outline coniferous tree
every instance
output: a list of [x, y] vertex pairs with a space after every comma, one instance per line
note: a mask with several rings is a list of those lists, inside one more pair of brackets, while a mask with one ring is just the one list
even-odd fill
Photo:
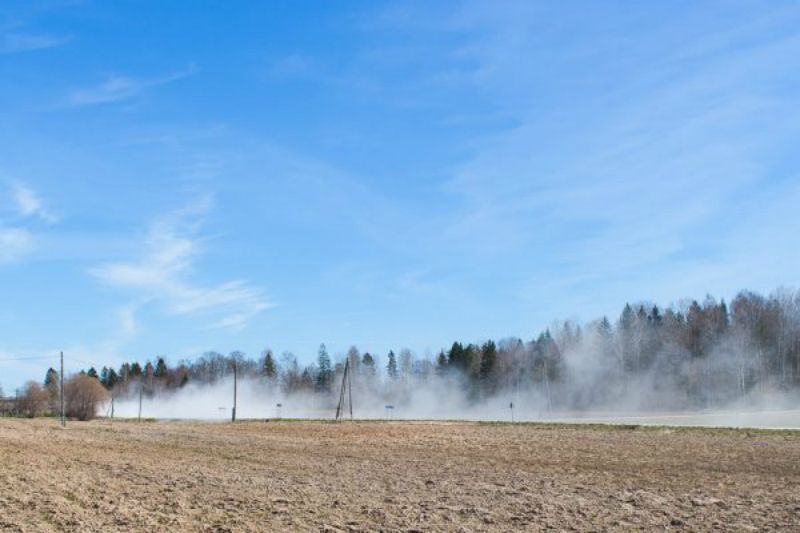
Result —
[[151, 395], [154, 391], [154, 372], [155, 370], [153, 365], [149, 360], [145, 365], [142, 375], [143, 381], [145, 385], [145, 390]]
[[447, 355], [448, 365], [455, 368], [462, 369], [465, 367], [465, 358], [464, 349], [461, 343], [457, 342], [454, 342], [451, 347]]
[[153, 374], [155, 378], [163, 379], [167, 377], [168, 369], [164, 357], [158, 357], [156, 365]]
[[375, 361], [373, 357], [369, 352], [365, 352], [362, 358], [362, 365], [365, 375], [369, 377], [374, 377], [377, 373], [375, 365]]
[[317, 389], [329, 393], [333, 376], [331, 361], [326, 348], [325, 344], [321, 344], [318, 353], [318, 366], [316, 380]]
[[125, 362], [121, 365], [118, 373], [119, 381], [123, 386], [127, 386], [127, 385], [130, 380], [132, 375], [130, 363]]
[[603, 316], [600, 325], [599, 330], [602, 336], [606, 338], [611, 337], [613, 333], [612, 326], [610, 322], [606, 316]]
[[47, 388], [54, 387], [58, 388], [58, 372], [51, 367], [47, 370], [43, 384]]
[[60, 388], [58, 372], [51, 367], [47, 370], [44, 381], [44, 387], [48, 395], [49, 407], [51, 411], [55, 411], [56, 405], [59, 395]]
[[482, 379], [487, 380], [491, 375], [497, 360], [497, 349], [496, 345], [493, 341], [489, 340], [481, 347], [481, 352], [480, 375]]
[[59, 377], [58, 372], [51, 367], [47, 370], [43, 384], [46, 389], [54, 393], [58, 393], [59, 387]]
[[397, 379], [399, 375], [396, 357], [393, 351], [391, 349], [388, 354], [387, 371], [388, 378], [393, 381]]
[[268, 349], [264, 353], [262, 368], [261, 372], [262, 376], [269, 380], [273, 380], [277, 378], [278, 372], [277, 366], [273, 355], [272, 351]]
[[439, 375], [443, 374], [447, 367], [448, 363], [448, 359], [443, 350], [440, 351], [437, 357], [437, 362], [436, 371]]
[[106, 388], [110, 390], [114, 388], [117, 384], [119, 380], [118, 376], [116, 372], [113, 368], [109, 368], [106, 381]]

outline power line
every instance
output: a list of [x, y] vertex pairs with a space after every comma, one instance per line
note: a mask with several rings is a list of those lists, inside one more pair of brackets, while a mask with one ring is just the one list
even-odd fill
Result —
[[0, 358], [0, 362], [15, 361], [22, 361], [45, 360], [49, 359], [54, 360], [59, 356], [53, 355], [51, 356], [45, 356], [23, 357]]
[[67, 359], [73, 361], [71, 362], [75, 362], [87, 365], [94, 367], [95, 366], [100, 366], [95, 362], [91, 362], [71, 357], [67, 357]]
[[[54, 361], [58, 359], [59, 355], [50, 355], [46, 356], [39, 356], [17, 357], [12, 357], [0, 358], [0, 362], [34, 361], [48, 360], [52, 360]], [[65, 360], [70, 362], [83, 364], [91, 366], [98, 366], [97, 362], [91, 362], [64, 355]]]

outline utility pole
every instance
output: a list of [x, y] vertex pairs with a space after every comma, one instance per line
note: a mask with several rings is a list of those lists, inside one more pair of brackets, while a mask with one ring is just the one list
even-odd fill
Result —
[[237, 364], [235, 360], [233, 362], [234, 385], [233, 390], [233, 399], [232, 418], [232, 422], [236, 421], [237, 397]]
[[143, 383], [141, 375], [140, 374], [139, 385], [139, 396], [138, 417], [138, 422], [141, 422], [142, 408]]
[[349, 365], [349, 356], [345, 364], [340, 393], [339, 401], [336, 412], [336, 421], [343, 417], [344, 413], [345, 395], [345, 390], [347, 389], [349, 401], [350, 418], [353, 419], [352, 406], [352, 390]]
[[62, 427], [65, 427], [65, 417], [64, 394], [64, 369], [63, 350], [60, 354], [60, 422]]
[[349, 408], [350, 414], [350, 419], [353, 420], [353, 413], [352, 392], [352, 388], [351, 373], [349, 370], [349, 363], [350, 359], [349, 354], [346, 365], [348, 367], [348, 371], [346, 372], [347, 376], [348, 384]]
[[548, 415], [552, 414], [552, 402], [550, 384], [548, 371], [546, 358], [543, 363], [544, 369], [544, 381], [546, 392], [547, 401]]

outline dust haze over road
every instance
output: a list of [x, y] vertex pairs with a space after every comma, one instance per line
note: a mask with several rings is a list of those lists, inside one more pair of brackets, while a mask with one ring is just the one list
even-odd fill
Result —
[[[457, 382], [442, 380], [412, 388], [404, 393], [389, 396], [381, 392], [354, 388], [353, 414], [356, 419], [508, 421], [527, 422], [595, 423], [674, 426], [744, 427], [757, 428], [800, 429], [800, 411], [793, 396], [775, 394], [751, 397], [718, 409], [670, 411], [624, 409], [624, 403], [605, 409], [572, 410], [549, 408], [545, 396], [534, 391], [511, 391], [478, 401], [469, 398]], [[270, 387], [257, 379], [246, 379], [238, 381], [237, 402], [237, 419], [329, 419], [335, 416], [336, 400], [334, 396], [310, 393], [285, 395], [276, 387]], [[212, 385], [189, 385], [176, 391], [142, 398], [142, 416], [146, 418], [230, 421], [233, 402], [233, 379], [229, 378]], [[139, 399], [135, 396], [115, 400], [114, 413], [116, 417], [135, 418], [139, 413]], [[110, 415], [110, 404], [102, 408], [102, 414]]]
[[359, 351], [356, 345], [332, 358], [322, 343], [316, 361], [301, 365], [295, 355], [286, 351], [278, 358], [268, 349], [256, 361], [237, 351], [227, 356], [213, 351], [171, 368], [159, 358], [157, 376], [152, 362], [142, 366], [138, 362], [124, 363], [113, 386], [117, 398], [116, 415], [138, 416], [138, 390], [143, 389], [143, 416], [161, 418], [228, 419], [233, 405], [233, 368], [238, 368], [239, 395], [237, 413], [239, 418], [330, 418], [336, 409], [345, 368], [349, 368], [347, 399], [352, 395], [354, 417], [363, 419], [496, 420], [536, 421], [541, 420], [612, 422], [641, 424], [800, 428], [800, 291], [780, 289], [766, 296], [743, 290], [729, 303], [709, 296], [703, 301], [685, 301], [665, 307], [646, 302], [626, 304], [615, 322], [604, 316], [583, 325], [570, 321], [556, 322], [528, 342], [516, 337], [468, 343], [457, 342], [435, 354], [418, 355], [407, 349], [383, 355]]

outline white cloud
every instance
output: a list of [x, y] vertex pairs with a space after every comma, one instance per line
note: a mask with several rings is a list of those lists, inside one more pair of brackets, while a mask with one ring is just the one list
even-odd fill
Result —
[[[194, 229], [199, 223], [197, 219], [209, 206], [206, 200], [153, 224], [144, 243], [145, 255], [139, 260], [104, 264], [91, 270], [91, 274], [103, 282], [114, 286], [131, 289], [160, 304], [167, 313], [174, 315], [206, 314], [216, 316], [213, 327], [238, 328], [245, 325], [259, 313], [273, 306], [264, 296], [260, 289], [243, 280], [234, 280], [208, 286], [195, 283], [190, 280], [190, 272], [200, 251], [198, 239], [193, 236]], [[133, 312], [129, 309], [122, 318], [124, 323], [135, 327]]]
[[[419, 36], [435, 21], [435, 30], [458, 38], [429, 46], [427, 58], [442, 72], [453, 72], [457, 81], [415, 73], [382, 88], [386, 94], [399, 88], [418, 95], [420, 83], [430, 83], [429, 98], [446, 93], [456, 105], [448, 110], [460, 123], [484, 124], [460, 142], [472, 153], [453, 166], [443, 187], [443, 208], [427, 213], [428, 229], [417, 242], [433, 241], [438, 255], [476, 265], [448, 279], [442, 285], [468, 285], [468, 292], [478, 293], [489, 273], [505, 282], [500, 289], [530, 322], [576, 311], [589, 318], [628, 298], [726, 294], [746, 286], [765, 290], [797, 278], [789, 269], [797, 262], [795, 248], [787, 244], [798, 232], [800, 218], [784, 215], [768, 226], [762, 216], [781, 212], [779, 201], [793, 196], [785, 186], [779, 194], [757, 194], [776, 182], [796, 180], [792, 148], [797, 142], [797, 61], [800, 40], [792, 29], [800, 18], [797, 8], [754, 9], [753, 17], [724, 9], [726, 17], [704, 17], [716, 8], [698, 8], [678, 17], [652, 17], [650, 9], [628, 9], [618, 17], [572, 17], [571, 9], [527, 2], [509, 3], [500, 11], [482, 2], [468, 2], [448, 16], [434, 17], [429, 12], [391, 13], [378, 21], [379, 27]], [[371, 50], [372, 57], [388, 63], [394, 59]], [[752, 234], [740, 220], [762, 231]], [[436, 273], [455, 273], [446, 264]], [[364, 69], [380, 85], [381, 78]]]
[[19, 214], [25, 217], [31, 217], [35, 216], [51, 223], [55, 222], [59, 219], [46, 208], [43, 201], [37, 193], [32, 189], [20, 184], [13, 186], [12, 193]]
[[[776, 145], [793, 135], [791, 116], [796, 118], [796, 93], [777, 89], [791, 86], [800, 40], [795, 36], [761, 32], [764, 25], [781, 23], [776, 13], [729, 28], [723, 24], [697, 35], [689, 33], [679, 47], [662, 49], [661, 40], [643, 36], [636, 51], [624, 39], [608, 38], [597, 43], [575, 40], [565, 51], [547, 40], [536, 24], [549, 18], [532, 16], [524, 2], [521, 13], [492, 11], [481, 4], [471, 4], [460, 21], [479, 36], [465, 51], [476, 65], [472, 82], [494, 98], [516, 119], [508, 129], [474, 140], [475, 156], [457, 168], [445, 190], [463, 200], [462, 209], [445, 228], [448, 240], [467, 243], [468, 248], [507, 256], [519, 250], [544, 250], [547, 254], [534, 264], [535, 284], [546, 278], [575, 276], [601, 285], [615, 275], [628, 277], [693, 255], [724, 254], [720, 237], [727, 236], [734, 224], [721, 224], [751, 193], [773, 180]], [[602, 91], [586, 90], [575, 78], [551, 76], [550, 72], [585, 72], [587, 87], [605, 77], [592, 64], [625, 74]], [[550, 94], [570, 93], [570, 107], [547, 108], [530, 94]], [[700, 53], [724, 44], [725, 54]], [[795, 224], [786, 223], [780, 231], [793, 233]], [[518, 61], [521, 56], [531, 58], [527, 64]]]
[[151, 78], [140, 78], [118, 75], [109, 76], [100, 85], [73, 90], [67, 97], [67, 103], [72, 106], [82, 106], [116, 102], [131, 99], [149, 89], [185, 78], [193, 74], [197, 70], [193, 65], [183, 70], [170, 73], [163, 76]]
[[128, 306], [117, 309], [117, 313], [120, 331], [123, 337], [127, 338], [133, 335], [137, 329], [135, 314], [135, 308], [132, 306]]
[[[0, 218], [0, 264], [17, 261], [29, 254], [36, 248], [36, 235], [27, 228], [16, 225], [4, 225]], [[33, 190], [20, 184], [10, 186], [10, 192], [13, 208], [20, 217], [38, 217], [49, 222], [54, 222], [58, 219], [46, 209], [42, 200]]]
[[34, 247], [34, 238], [30, 232], [21, 228], [6, 228], [0, 227], [0, 263], [6, 263], [15, 261], [32, 251]]
[[61, 46], [71, 40], [71, 37], [41, 34], [7, 33], [7, 34], [0, 36], [0, 54], [7, 54], [47, 49]]

